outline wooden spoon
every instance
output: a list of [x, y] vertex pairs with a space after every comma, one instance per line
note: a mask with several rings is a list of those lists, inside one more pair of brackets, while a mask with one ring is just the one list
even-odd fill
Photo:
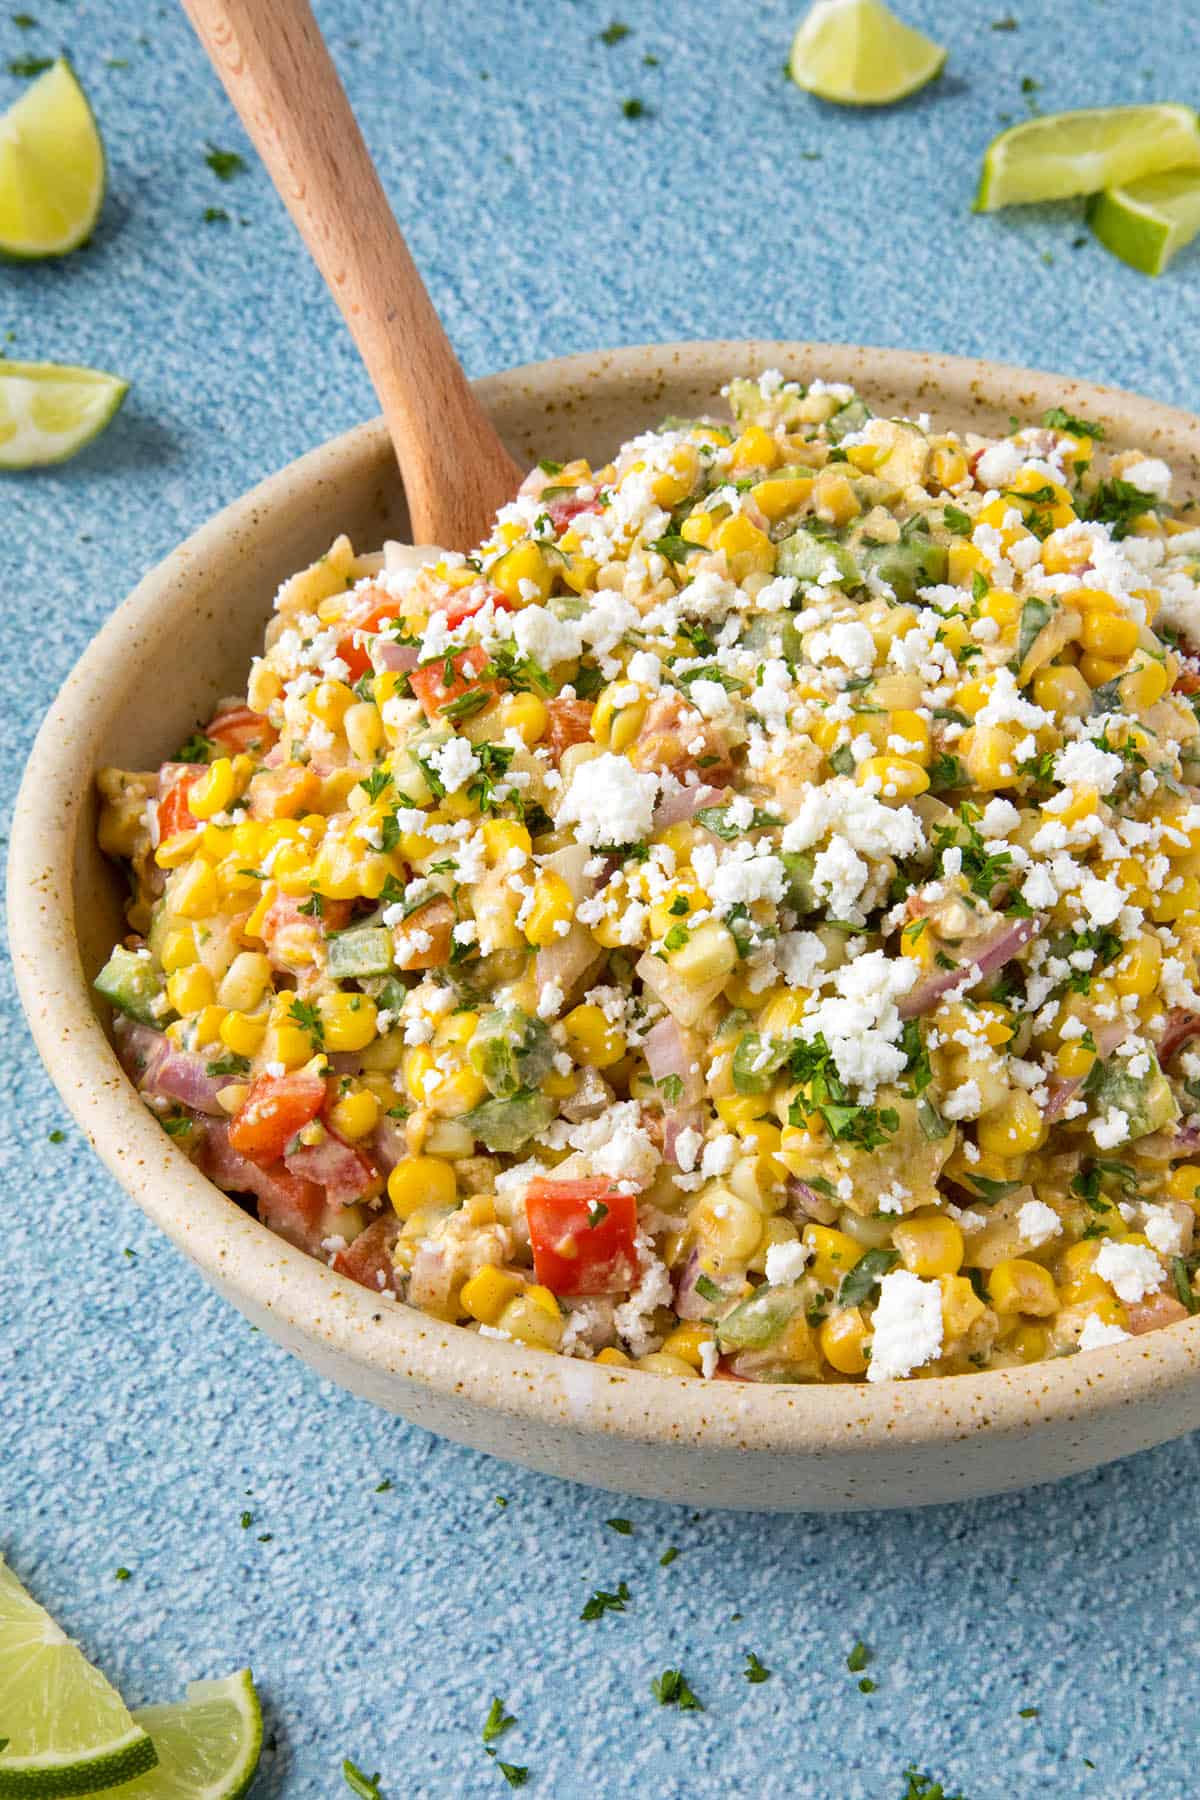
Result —
[[184, 6], [243, 123], [348, 324], [379, 397], [403, 477], [414, 542], [467, 551], [485, 538], [498, 508], [514, 497], [522, 475], [471, 391], [397, 224], [307, 0], [184, 0]]

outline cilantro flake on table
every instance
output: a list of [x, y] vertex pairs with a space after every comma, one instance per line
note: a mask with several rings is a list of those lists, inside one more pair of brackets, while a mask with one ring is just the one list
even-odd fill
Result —
[[858, 1673], [866, 1668], [871, 1658], [871, 1653], [866, 1645], [861, 1640], [857, 1639], [846, 1659], [846, 1666], [849, 1672]]
[[668, 1567], [679, 1555], [679, 1550], [677, 1546], [672, 1545], [665, 1550], [659, 1559], [659, 1565], [662, 1567]]
[[342, 1771], [344, 1782], [360, 1800], [386, 1800], [383, 1791], [379, 1786], [380, 1776], [378, 1772], [368, 1777], [352, 1760], [347, 1758], [342, 1761]]
[[621, 104], [621, 110], [624, 117], [629, 121], [652, 116], [652, 112], [639, 97], [628, 97]]
[[677, 1707], [680, 1711], [704, 1711], [703, 1706], [680, 1669], [666, 1668], [661, 1675], [652, 1679], [650, 1685], [652, 1694], [661, 1705]]
[[763, 1664], [755, 1652], [751, 1651], [746, 1653], [746, 1666], [743, 1672], [744, 1678], [751, 1684], [761, 1684], [770, 1678], [772, 1671]]
[[499, 1696], [494, 1696], [491, 1703], [482, 1728], [482, 1738], [485, 1745], [492, 1742], [517, 1723], [516, 1716], [506, 1713], [505, 1704]]
[[621, 1580], [615, 1592], [596, 1590], [585, 1603], [580, 1615], [581, 1620], [590, 1622], [601, 1617], [608, 1612], [624, 1612], [630, 1595], [630, 1590], [625, 1582]]
[[227, 182], [247, 170], [247, 162], [240, 153], [224, 150], [210, 143], [203, 159], [209, 168], [222, 182]]
[[942, 1783], [934, 1781], [927, 1773], [919, 1770], [915, 1764], [910, 1763], [904, 1772], [906, 1787], [899, 1800], [966, 1800], [966, 1796], [959, 1793], [951, 1794], [947, 1793]]
[[605, 1522], [608, 1527], [620, 1535], [628, 1536], [633, 1534], [633, 1525], [628, 1519], [617, 1517], [607, 1519]]
[[509, 1786], [514, 1789], [522, 1787], [528, 1782], [530, 1770], [528, 1766], [514, 1764], [498, 1759], [496, 1765], [504, 1776]]
[[609, 47], [614, 46], [632, 34], [632, 27], [618, 20], [614, 20], [598, 33], [599, 41]]
[[23, 78], [33, 78], [52, 67], [53, 59], [49, 57], [27, 56], [9, 60], [7, 67], [10, 74]]

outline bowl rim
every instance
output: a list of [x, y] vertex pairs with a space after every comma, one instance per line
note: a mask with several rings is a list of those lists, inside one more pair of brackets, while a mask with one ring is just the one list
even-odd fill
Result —
[[[246, 531], [297, 488], [335, 480], [345, 464], [387, 443], [378, 418], [340, 434], [280, 469], [214, 515], [147, 573], [91, 640], [63, 684], [37, 734], [15, 804], [7, 873], [10, 948], [20, 997], [38, 1050], [63, 1100], [105, 1164], [135, 1201], [225, 1294], [285, 1339], [306, 1338], [313, 1349], [356, 1363], [381, 1398], [381, 1384], [394, 1380], [526, 1421], [569, 1417], [578, 1428], [627, 1440], [774, 1454], [868, 1456], [882, 1448], [953, 1443], [983, 1433], [1017, 1436], [1165, 1398], [1195, 1377], [1200, 1361], [1200, 1316], [1096, 1351], [1015, 1368], [902, 1382], [786, 1385], [654, 1379], [640, 1371], [551, 1355], [487, 1338], [373, 1294], [278, 1238], [206, 1180], [158, 1126], [121, 1070], [89, 996], [73, 928], [73, 842], [91, 779], [87, 725], [104, 707], [103, 670], [117, 644], [144, 630], [163, 602], [235, 532]], [[626, 390], [647, 373], [647, 359], [682, 372], [776, 366], [836, 377], [851, 368], [862, 384], [912, 381], [914, 363], [927, 364], [930, 386], [974, 404], [1018, 393], [1090, 404], [1133, 430], [1151, 426], [1188, 437], [1200, 459], [1200, 422], [1181, 409], [1087, 381], [979, 359], [867, 346], [780, 340], [714, 340], [621, 347], [522, 365], [473, 383], [486, 406], [559, 395], [567, 388]], [[45, 794], [67, 795], [63, 804], [47, 809]]]

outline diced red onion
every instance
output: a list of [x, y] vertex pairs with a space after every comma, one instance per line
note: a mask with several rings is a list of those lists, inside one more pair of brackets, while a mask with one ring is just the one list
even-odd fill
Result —
[[372, 1156], [385, 1174], [410, 1155], [403, 1124], [385, 1116], [379, 1122], [370, 1140]]
[[371, 652], [373, 666], [377, 672], [408, 673], [417, 667], [420, 660], [420, 645], [398, 643], [393, 639], [381, 636], [375, 639]]
[[167, 1099], [198, 1112], [221, 1117], [225, 1116], [216, 1095], [229, 1081], [228, 1076], [215, 1077], [208, 1074], [206, 1057], [177, 1049], [168, 1036], [144, 1025], [135, 1023], [118, 1029], [119, 1052], [123, 1066], [142, 1092], [157, 1098]]
[[789, 1177], [785, 1187], [791, 1203], [817, 1222], [823, 1224], [832, 1224], [837, 1216], [837, 1209], [833, 1202], [819, 1193], [798, 1177]]
[[1168, 1013], [1165, 1026], [1157, 1047], [1157, 1053], [1160, 1064], [1164, 1064], [1185, 1044], [1200, 1034], [1200, 1014], [1183, 1008], [1174, 1008]]
[[577, 924], [573, 924], [569, 932], [538, 951], [535, 971], [538, 990], [554, 985], [561, 989], [564, 996], [568, 995], [603, 957], [604, 951], [596, 945], [589, 932]]
[[681, 786], [668, 793], [664, 793], [658, 802], [653, 816], [652, 827], [656, 832], [675, 824], [690, 821], [700, 809], [723, 805], [730, 799], [730, 789], [710, 786], [702, 783], [693, 787]]
[[687, 1131], [701, 1133], [703, 1116], [699, 1108], [695, 1106], [668, 1110], [664, 1117], [663, 1159], [680, 1168], [677, 1152], [678, 1138]]
[[333, 1133], [328, 1131], [319, 1144], [302, 1145], [285, 1155], [284, 1163], [290, 1173], [323, 1189], [327, 1202], [333, 1206], [348, 1206], [379, 1189], [379, 1173], [370, 1160]]
[[700, 1047], [697, 1041], [689, 1042], [675, 1018], [669, 1016], [655, 1024], [647, 1034], [642, 1047], [651, 1077], [659, 1085], [671, 1076], [677, 1076], [683, 1085], [680, 1100], [691, 1107], [702, 1098], [704, 1090], [703, 1075], [700, 1066]]
[[1002, 968], [1033, 938], [1038, 928], [1036, 920], [1027, 918], [1009, 922], [985, 939], [966, 961], [953, 970], [936, 969], [921, 980], [898, 1004], [899, 1015], [905, 1019], [921, 1016], [933, 1009], [945, 993], [966, 983], [970, 987]]
[[681, 1025], [688, 1027], [695, 1026], [725, 984], [726, 976], [722, 975], [699, 987], [689, 986], [674, 973], [663, 959], [647, 950], [637, 963], [635, 971], [645, 986]]

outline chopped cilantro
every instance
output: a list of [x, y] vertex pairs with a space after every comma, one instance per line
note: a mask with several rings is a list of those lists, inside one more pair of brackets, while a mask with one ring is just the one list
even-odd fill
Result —
[[661, 1705], [672, 1705], [683, 1711], [704, 1711], [703, 1706], [691, 1688], [680, 1669], [666, 1668], [660, 1677], [653, 1678], [650, 1684], [651, 1692]]
[[242, 1511], [239, 1522], [242, 1529], [249, 1529], [254, 1523], [254, 1515], [248, 1511]]
[[227, 182], [246, 170], [247, 166], [245, 159], [237, 152], [222, 150], [210, 144], [204, 158], [206, 164], [219, 180]]
[[[882, 1279], [899, 1259], [898, 1252], [890, 1248], [882, 1247], [868, 1250], [843, 1278], [839, 1294], [839, 1304], [845, 1308], [858, 1305], [867, 1299], [876, 1282]], [[852, 1657], [863, 1648], [857, 1643], [851, 1653]], [[865, 1667], [865, 1661], [857, 1666]], [[856, 1666], [848, 1663], [848, 1667]]]
[[115, 1579], [122, 1582], [131, 1579], [131, 1571], [123, 1566], [119, 1566], [115, 1572]]
[[364, 790], [371, 801], [377, 800], [392, 783], [392, 777], [389, 771], [382, 769], [375, 769], [368, 775], [360, 779], [358, 785]]
[[[631, 27], [620, 21], [614, 20], [598, 34], [599, 40], [608, 47], [613, 47], [631, 34]], [[553, 472], [558, 473], [557, 468]]]
[[629, 120], [634, 120], [644, 117], [652, 116], [651, 111], [640, 98], [631, 97], [624, 100], [621, 105], [621, 110], [624, 117]]
[[528, 1766], [513, 1764], [497, 1758], [497, 1765], [510, 1787], [516, 1789], [524, 1786], [529, 1778], [529, 1770]]
[[609, 1518], [605, 1522], [608, 1527], [620, 1535], [628, 1536], [633, 1534], [633, 1525], [627, 1518]]
[[52, 66], [53, 59], [48, 57], [26, 56], [9, 60], [7, 67], [10, 74], [23, 78], [31, 78], [44, 72]]
[[393, 1483], [390, 1478], [385, 1478], [377, 1484], [374, 1490], [377, 1493], [383, 1493], [389, 1491], [393, 1488]]
[[1094, 492], [1083, 501], [1080, 507], [1080, 517], [1086, 520], [1109, 524], [1113, 540], [1122, 540], [1130, 534], [1135, 520], [1145, 512], [1156, 508], [1160, 504], [1156, 495], [1139, 489], [1130, 483], [1115, 477], [1100, 483]]
[[622, 1580], [615, 1592], [596, 1590], [585, 1603], [580, 1615], [581, 1620], [590, 1622], [601, 1617], [608, 1612], [624, 1612], [630, 1595], [627, 1584]]
[[504, 1703], [497, 1695], [492, 1700], [482, 1728], [482, 1738], [485, 1745], [492, 1742], [517, 1723], [516, 1716], [506, 1713]]
[[1042, 422], [1045, 427], [1066, 432], [1072, 435], [1099, 440], [1105, 437], [1105, 428], [1099, 425], [1095, 425], [1069, 413], [1061, 407], [1056, 406], [1043, 414]]
[[1036, 1706], [1028, 1706], [1018, 1709], [1018, 1716], [1022, 1718], [1035, 1718], [1039, 1716], [1041, 1710]]
[[360, 1800], [386, 1800], [383, 1791], [379, 1786], [380, 1776], [378, 1772], [368, 1777], [351, 1759], [344, 1759], [342, 1763], [342, 1771], [344, 1782]]
[[658, 1560], [661, 1567], [667, 1567], [679, 1556], [679, 1549], [675, 1546], [669, 1546]]
[[946, 504], [943, 509], [943, 519], [947, 528], [961, 535], [969, 533], [972, 525], [970, 516], [963, 509], [951, 504]]
[[744, 1678], [752, 1684], [760, 1684], [769, 1679], [772, 1671], [763, 1664], [757, 1654], [752, 1651], [746, 1653], [746, 1667], [743, 1671]]
[[650, 543], [649, 548], [673, 563], [678, 564], [684, 563], [689, 555], [703, 551], [706, 546], [686, 539], [677, 534], [668, 534]]
[[178, 751], [175, 760], [187, 763], [207, 762], [211, 750], [216, 747], [211, 740], [198, 731], [190, 736]]
[[919, 1770], [915, 1764], [910, 1764], [905, 1771], [906, 1788], [899, 1800], [966, 1800], [962, 1793], [948, 1794], [941, 1782], [936, 1782], [927, 1774]]
[[722, 1298], [722, 1292], [719, 1286], [706, 1275], [701, 1274], [696, 1280], [695, 1284], [696, 1292], [703, 1298], [713, 1303], [719, 1302]]
[[323, 1021], [315, 1003], [301, 1000], [294, 995], [291, 997], [290, 1019], [308, 1033], [318, 1044], [323, 1042], [324, 1032]]
[[865, 1669], [869, 1662], [871, 1653], [862, 1641], [857, 1640], [846, 1658], [846, 1667], [850, 1672], [858, 1673]]
[[876, 1691], [877, 1684], [873, 1679], [868, 1676], [862, 1676], [857, 1685], [860, 1692], [864, 1694], [868, 1694]]
[[229, 213], [223, 208], [218, 206], [207, 206], [202, 213], [203, 223], [229, 223]]
[[222, 1058], [206, 1065], [206, 1072], [210, 1077], [231, 1076], [240, 1076], [249, 1073], [251, 1065], [249, 1059], [239, 1054], [231, 1052]]
[[50, 1142], [56, 1144], [62, 1143], [65, 1139], [66, 1135], [65, 1131], [60, 1128], [54, 1128], [47, 1134]]

